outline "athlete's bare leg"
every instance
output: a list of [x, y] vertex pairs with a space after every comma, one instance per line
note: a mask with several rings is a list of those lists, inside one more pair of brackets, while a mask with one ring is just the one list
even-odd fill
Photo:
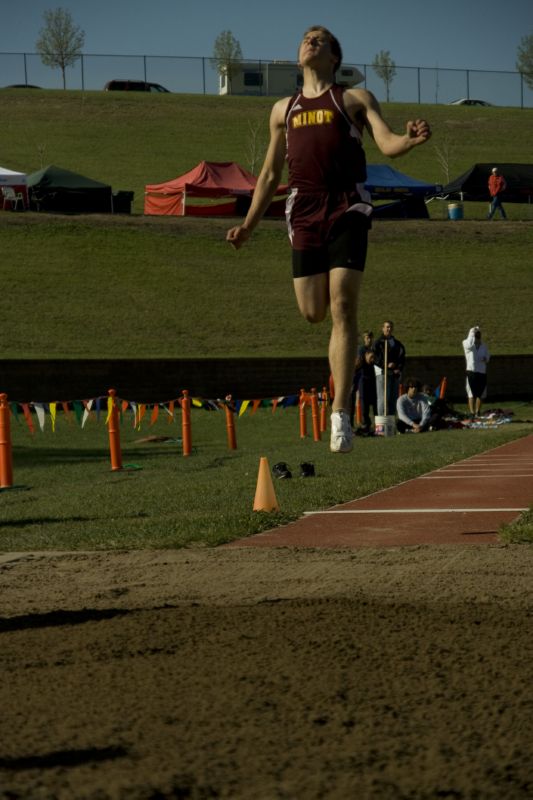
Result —
[[350, 395], [352, 391], [358, 336], [357, 317], [358, 299], [363, 276], [362, 272], [350, 269], [340, 268], [335, 268], [330, 271], [330, 307], [332, 322], [332, 329], [329, 347], [329, 360], [335, 388], [335, 396], [332, 407], [334, 411], [343, 409], [348, 412], [350, 405]]
[[312, 323], [316, 323], [321, 322], [325, 319], [329, 305], [329, 273], [325, 272], [313, 276], [296, 278], [294, 280], [294, 287], [296, 298], [300, 312], [306, 320]]
[[314, 323], [323, 321], [330, 305], [332, 324], [332, 329], [329, 347], [329, 361], [335, 388], [335, 395], [332, 407], [333, 411], [349, 409], [357, 347], [357, 304], [363, 273], [355, 270], [334, 267], [330, 272], [307, 277], [293, 279], [296, 297], [300, 311], [307, 320]]

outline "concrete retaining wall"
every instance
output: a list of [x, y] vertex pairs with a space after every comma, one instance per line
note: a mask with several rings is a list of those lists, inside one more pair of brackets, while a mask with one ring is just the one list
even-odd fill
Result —
[[[147, 402], [164, 401], [178, 397], [183, 389], [188, 389], [192, 395], [207, 398], [222, 398], [229, 394], [241, 399], [264, 398], [298, 393], [301, 388], [320, 388], [328, 382], [329, 370], [327, 358], [279, 358], [207, 359], [142, 360], [132, 359], [70, 360], [0, 360], [0, 392], [6, 392], [11, 400], [44, 402], [90, 398], [106, 394], [109, 388], [115, 388], [121, 398]], [[493, 356], [489, 366], [488, 401], [533, 399], [533, 355]], [[465, 398], [465, 364], [463, 356], [408, 357], [404, 375], [416, 377], [435, 387], [445, 375], [448, 380], [447, 397], [453, 402], [463, 402]]]

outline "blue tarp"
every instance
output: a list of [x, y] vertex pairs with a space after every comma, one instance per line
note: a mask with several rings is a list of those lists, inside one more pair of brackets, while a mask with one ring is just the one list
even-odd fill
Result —
[[379, 165], [368, 164], [367, 169], [367, 179], [365, 183], [366, 189], [371, 193], [374, 200], [383, 199], [398, 199], [409, 196], [419, 196], [434, 195], [442, 191], [442, 186], [418, 180], [402, 173], [387, 165], [377, 164]]

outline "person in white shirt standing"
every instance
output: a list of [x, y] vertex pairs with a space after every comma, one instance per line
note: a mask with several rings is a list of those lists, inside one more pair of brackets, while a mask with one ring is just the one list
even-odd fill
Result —
[[474, 326], [469, 331], [467, 338], [462, 342], [466, 360], [466, 387], [469, 410], [472, 416], [477, 416], [480, 412], [482, 401], [486, 396], [487, 382], [487, 368], [490, 358], [490, 354], [486, 345], [482, 340], [482, 335], [479, 326]]

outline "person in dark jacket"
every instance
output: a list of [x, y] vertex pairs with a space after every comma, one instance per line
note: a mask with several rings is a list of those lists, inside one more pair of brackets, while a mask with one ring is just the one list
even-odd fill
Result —
[[[394, 323], [390, 320], [385, 320], [382, 329], [382, 334], [376, 341], [374, 345], [374, 366], [376, 378], [377, 404], [377, 412], [380, 417], [395, 413], [402, 373], [404, 367], [406, 351], [403, 345], [393, 334]], [[385, 402], [384, 386], [385, 380], [385, 353], [387, 357], [387, 397]]]
[[377, 413], [376, 388], [376, 374], [374, 370], [374, 334], [369, 330], [363, 332], [363, 344], [359, 345], [355, 362], [355, 373], [354, 377], [351, 415], [353, 420], [356, 415], [357, 394], [359, 393], [362, 426], [355, 431], [360, 436], [369, 436], [372, 432], [372, 422], [370, 415], [371, 409], [375, 417]]

